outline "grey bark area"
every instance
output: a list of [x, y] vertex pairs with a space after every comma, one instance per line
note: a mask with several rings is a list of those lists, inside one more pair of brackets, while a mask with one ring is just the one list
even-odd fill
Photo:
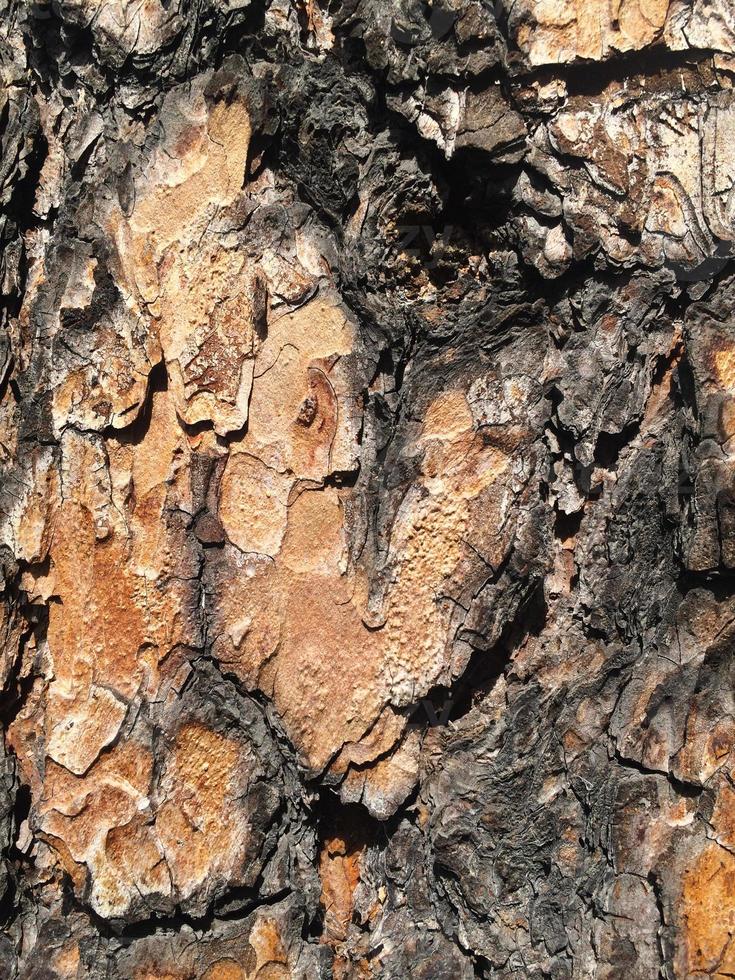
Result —
[[1, 575], [0, 976], [9, 980], [281, 980], [295, 978], [641, 980], [735, 976], [735, 98], [735, 8], [722, 0], [165, 0], [0, 0], [0, 569]]

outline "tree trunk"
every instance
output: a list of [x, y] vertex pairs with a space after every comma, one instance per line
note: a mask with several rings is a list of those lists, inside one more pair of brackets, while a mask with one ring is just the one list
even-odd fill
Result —
[[728, 0], [313, 0], [0, 0], [2, 89], [0, 409], [3, 745], [0, 761], [0, 975], [11, 979], [230, 980], [289, 978], [725, 978], [735, 974], [735, 289], [731, 248], [735, 233], [735, 10]]

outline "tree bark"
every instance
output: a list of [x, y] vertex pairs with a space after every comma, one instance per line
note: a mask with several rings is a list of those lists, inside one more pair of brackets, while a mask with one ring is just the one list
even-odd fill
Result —
[[735, 975], [735, 283], [731, 253], [735, 230], [735, 11], [729, 0], [271, 0], [0, 0], [1, 135], [0, 535], [3, 747], [0, 757], [0, 973], [4, 978], [140, 980], [323, 978], [723, 978]]

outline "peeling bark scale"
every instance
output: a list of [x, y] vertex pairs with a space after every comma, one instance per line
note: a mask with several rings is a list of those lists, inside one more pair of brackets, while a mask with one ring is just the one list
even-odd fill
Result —
[[735, 977], [735, 3], [717, 0], [0, 0], [0, 684], [0, 978], [11, 980], [465, 980], [639, 980]]

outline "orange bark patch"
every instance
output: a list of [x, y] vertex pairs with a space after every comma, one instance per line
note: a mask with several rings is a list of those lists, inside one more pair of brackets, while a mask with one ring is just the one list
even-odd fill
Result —
[[211, 965], [202, 976], [202, 980], [245, 980], [248, 976], [242, 966], [230, 958], [225, 958]]
[[723, 388], [732, 392], [735, 388], [735, 348], [729, 346], [723, 349], [715, 351], [713, 357], [715, 376], [717, 383]]
[[272, 917], [264, 914], [256, 922], [251, 931], [249, 938], [249, 943], [255, 953], [255, 964], [253, 970], [247, 974], [259, 980], [290, 980], [291, 973], [287, 966], [288, 958], [277, 923]]
[[[121, 915], [127, 910], [132, 896], [162, 889], [162, 881], [153, 871], [160, 859], [160, 851], [156, 851], [147, 832], [135, 821], [140, 821], [141, 807], [146, 805], [152, 776], [152, 757], [146, 748], [131, 740], [117, 746], [101, 758], [84, 777], [78, 777], [51, 762], [47, 764], [44, 786], [44, 797], [38, 804], [39, 829], [49, 840], [64, 866], [68, 867], [67, 856], [89, 869], [92, 885], [90, 900], [93, 908], [101, 915]], [[140, 836], [138, 848], [132, 852], [124, 837]], [[126, 828], [122, 837], [116, 833], [118, 828]]]
[[363, 811], [356, 807], [338, 809], [334, 815], [334, 834], [323, 840], [319, 858], [319, 872], [322, 884], [320, 902], [325, 911], [324, 928], [321, 941], [334, 949], [333, 969], [335, 978], [371, 976], [362, 963], [352, 963], [341, 953], [341, 948], [347, 937], [354, 909], [354, 893], [360, 881], [362, 861], [368, 846], [375, 843], [374, 829], [365, 819]]
[[622, 0], [612, 4], [605, 0], [572, 0], [566, 3], [555, 0], [541, 0], [541, 2], [525, 4], [531, 16], [519, 26], [516, 38], [518, 44], [534, 65], [563, 63], [578, 58], [599, 60], [616, 51], [635, 51], [646, 47], [662, 37], [669, 17], [670, 0]]
[[305, 573], [339, 574], [345, 546], [343, 531], [343, 518], [342, 507], [338, 492], [331, 487], [318, 490], [305, 490], [292, 499], [288, 511], [288, 522], [281, 560], [292, 572]]
[[323, 941], [331, 943], [345, 940], [352, 914], [354, 901], [354, 892], [360, 880], [360, 862], [363, 852], [353, 847], [349, 849], [344, 839], [337, 837], [326, 841], [321, 853], [319, 866], [322, 882], [321, 903], [325, 910], [325, 921]]
[[142, 582], [136, 581], [128, 563], [127, 542], [116, 532], [98, 546], [90, 512], [81, 505], [67, 504], [63, 507], [54, 540], [53, 554], [57, 593], [61, 598], [61, 604], [51, 604], [48, 640], [58, 682], [68, 684], [71, 691], [86, 688], [97, 678], [124, 696], [132, 697], [141, 680], [137, 659], [138, 649], [149, 637], [141, 607], [143, 603]]
[[221, 482], [219, 516], [225, 531], [231, 542], [244, 552], [274, 557], [279, 552], [286, 527], [288, 495], [294, 479], [264, 464], [257, 457], [244, 453], [237, 453], [230, 456]]
[[340, 356], [352, 351], [355, 341], [354, 327], [338, 307], [320, 300], [314, 300], [296, 312], [283, 316], [271, 325], [268, 336], [257, 356], [251, 401], [248, 433], [240, 448], [258, 457], [267, 465], [280, 471], [291, 470], [297, 477], [320, 480], [329, 475], [335, 453], [347, 451], [341, 447], [355, 443], [356, 434], [348, 416], [339, 411], [340, 400], [348, 395], [348, 382], [335, 367]]
[[[391, 534], [387, 584], [376, 619], [384, 618], [383, 629], [366, 628], [368, 587], [348, 561], [346, 516], [350, 513], [352, 490], [309, 484], [328, 476], [334, 443], [350, 441], [350, 425], [338, 415], [335, 428], [321, 427], [320, 398], [309, 379], [317, 355], [326, 366], [353, 341], [342, 312], [313, 301], [291, 316], [281, 318], [259, 354], [247, 437], [233, 446], [222, 481], [219, 516], [230, 540], [246, 554], [231, 563], [232, 575], [217, 592], [216, 657], [232, 666], [246, 682], [261, 687], [272, 698], [305, 765], [317, 772], [333, 759], [336, 769], [344, 773], [348, 756], [336, 757], [344, 745], [357, 760], [357, 745], [392, 699], [406, 703], [431, 686], [446, 669], [454, 605], [441, 596], [464, 562], [476, 560], [467, 543], [476, 533], [475, 505], [494, 517], [486, 540], [477, 542], [489, 560], [500, 562], [507, 542], [495, 529], [504, 526], [504, 496], [511, 455], [523, 438], [519, 431], [494, 430], [492, 438], [477, 434], [466, 395], [458, 390], [440, 395], [427, 409], [420, 444], [423, 451], [423, 467], [397, 516]], [[415, 762], [408, 754], [394, 766], [386, 763], [372, 781], [354, 773], [350, 778], [349, 799], [365, 790], [375, 807], [388, 809], [410, 789]], [[339, 404], [344, 395], [338, 385], [333, 395]]]
[[153, 334], [160, 340], [179, 414], [190, 425], [209, 419], [220, 435], [239, 429], [246, 423], [253, 368], [253, 298], [255, 286], [243, 256], [204, 233], [217, 208], [231, 204], [241, 189], [250, 137], [250, 122], [246, 106], [239, 100], [219, 101], [208, 107], [200, 89], [187, 97], [180, 92], [170, 94], [171, 115], [161, 149], [150, 160], [130, 219], [114, 212], [110, 220], [110, 233], [117, 241], [121, 286], [138, 311], [150, 321]]
[[156, 827], [175, 883], [184, 898], [190, 895], [211, 875], [218, 871], [230, 876], [237, 877], [248, 836], [248, 828], [241, 811], [235, 803], [237, 777], [246, 778], [247, 772], [238, 743], [196, 724], [189, 724], [180, 730], [163, 777], [161, 788], [164, 801], [157, 811]]
[[681, 903], [681, 913], [686, 949], [685, 973], [731, 975], [735, 967], [735, 948], [733, 944], [733, 933], [735, 929], [735, 856], [714, 844], [710, 844], [699, 856], [694, 866], [685, 873]]

